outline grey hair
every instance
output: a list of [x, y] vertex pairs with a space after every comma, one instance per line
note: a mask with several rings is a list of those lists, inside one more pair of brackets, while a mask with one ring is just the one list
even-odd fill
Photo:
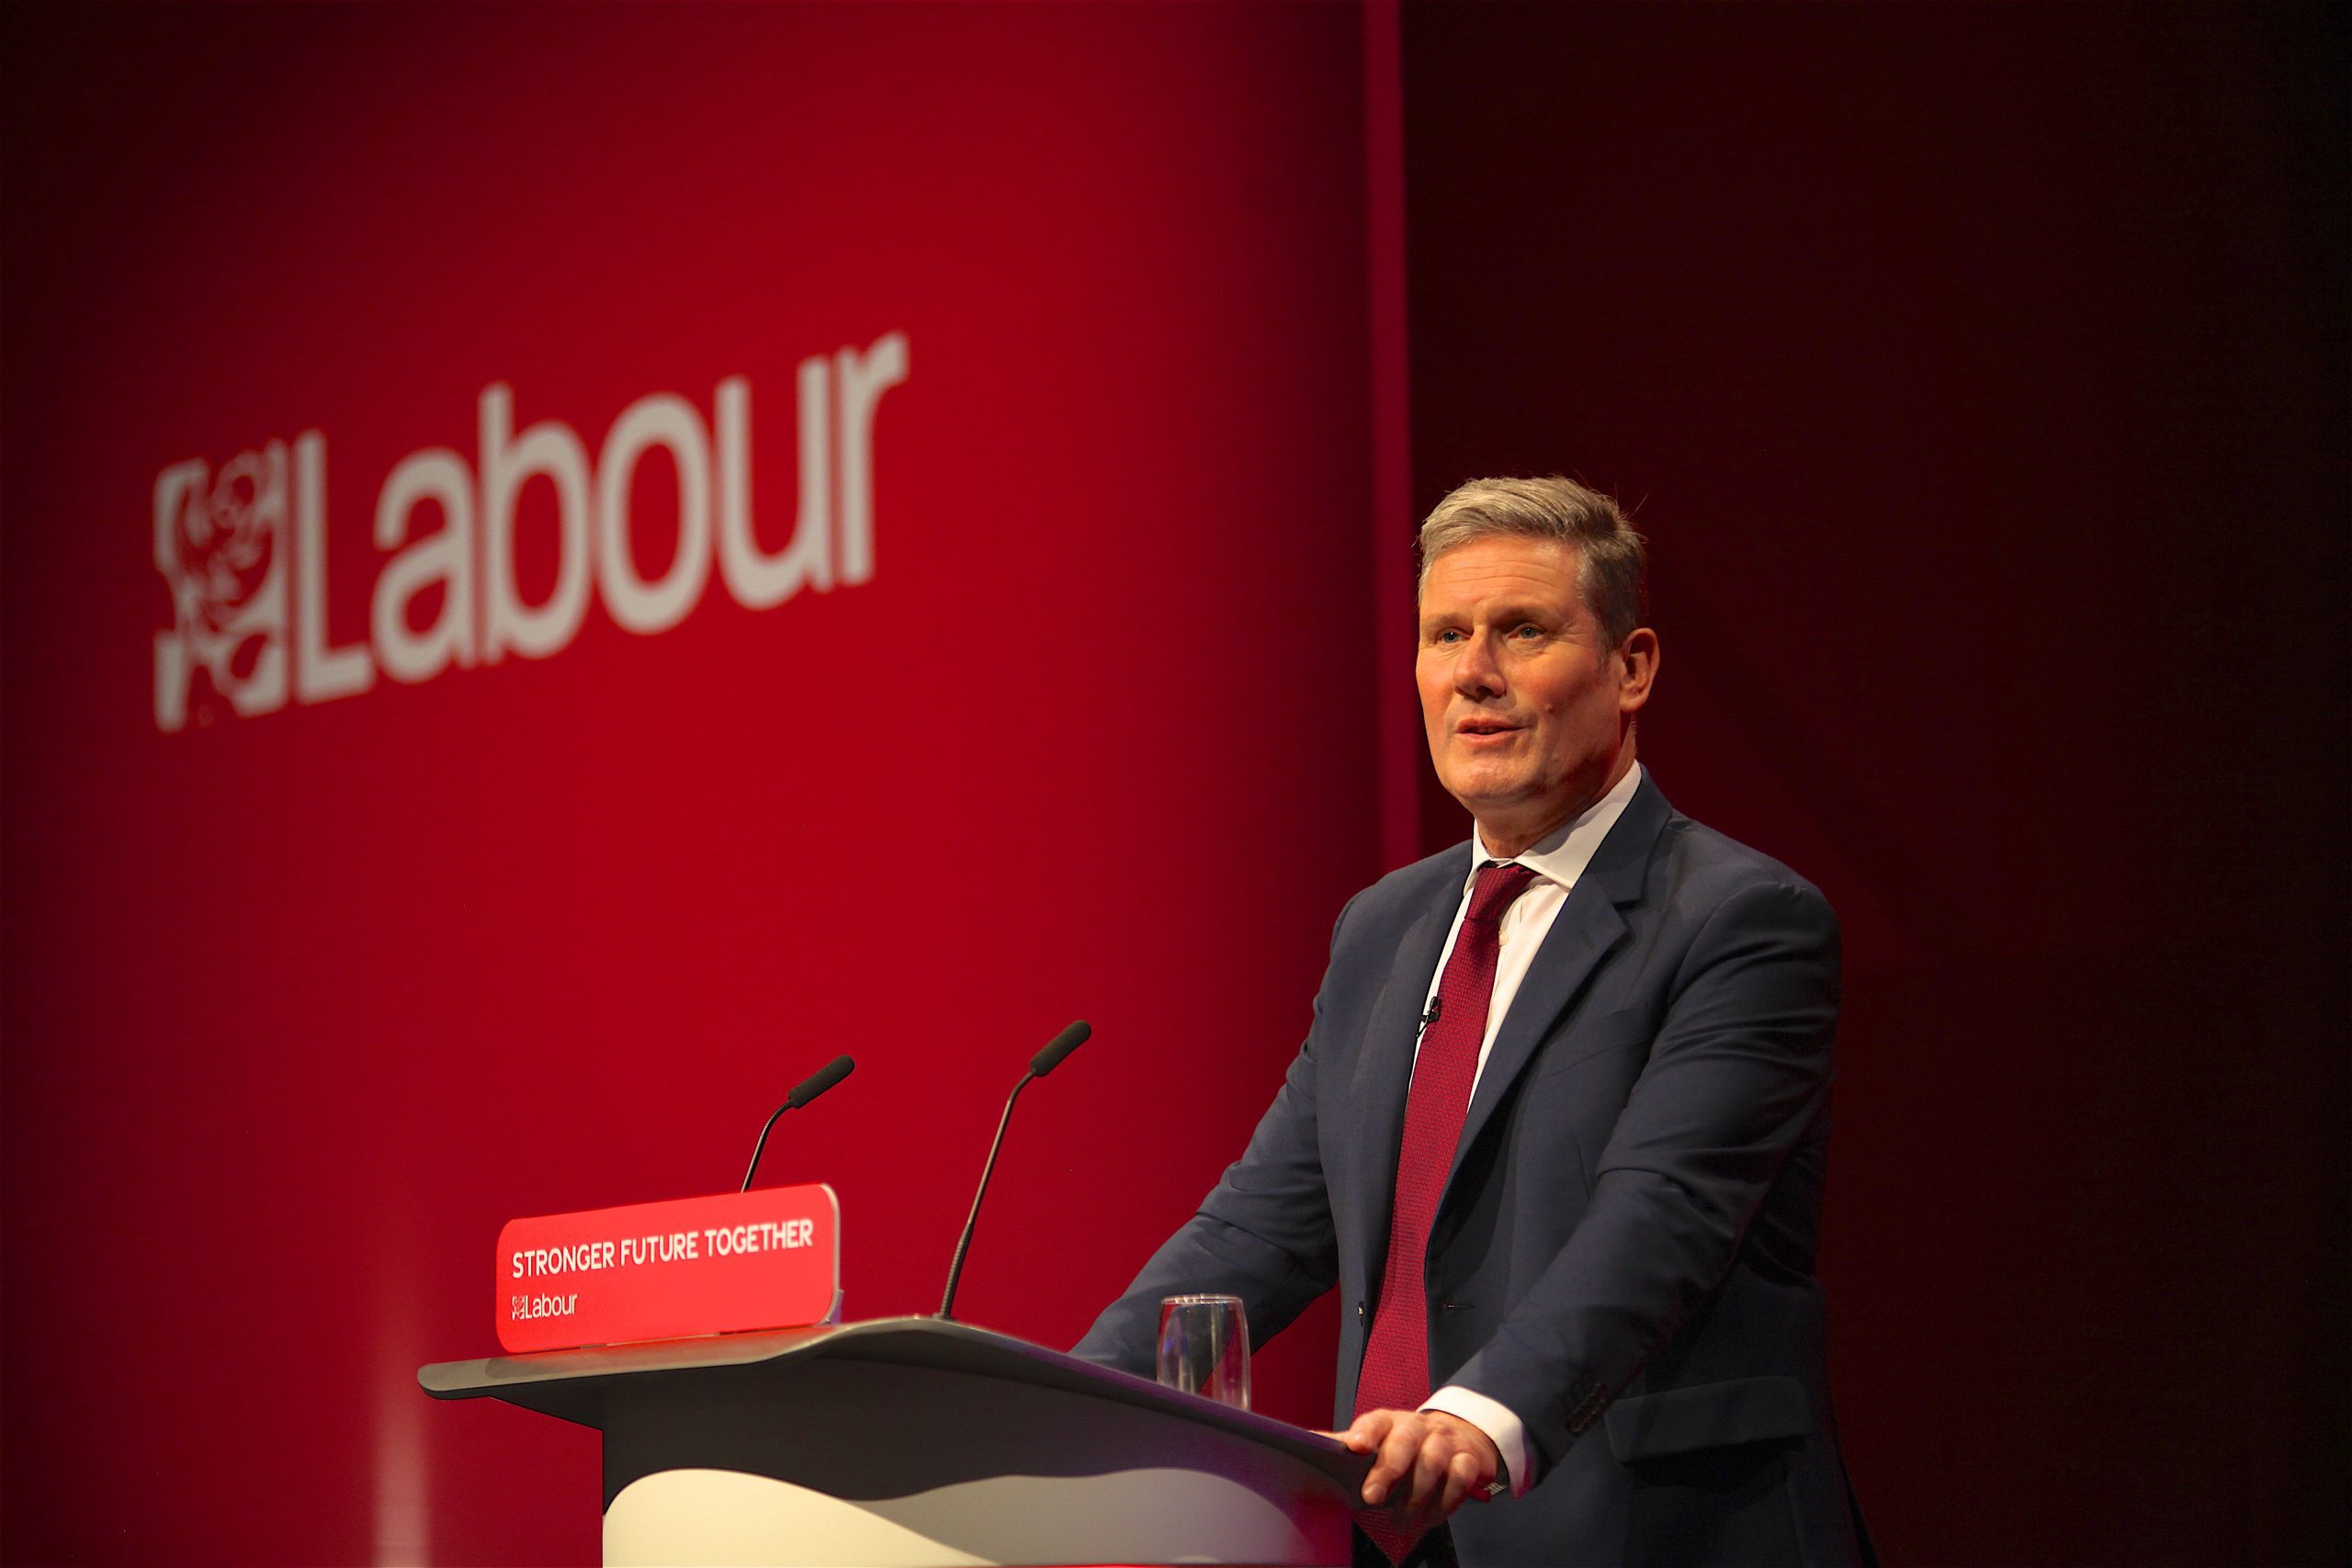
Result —
[[1418, 543], [1420, 563], [1416, 595], [1424, 591], [1431, 564], [1443, 554], [1481, 538], [1504, 536], [1552, 540], [1572, 547], [1577, 553], [1579, 592], [1612, 650], [1645, 621], [1646, 544], [1612, 498], [1558, 475], [1538, 479], [1483, 478], [1464, 482], [1439, 502], [1419, 530]]

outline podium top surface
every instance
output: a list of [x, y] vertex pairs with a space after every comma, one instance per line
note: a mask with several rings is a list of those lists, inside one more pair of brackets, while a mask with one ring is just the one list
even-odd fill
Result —
[[902, 1317], [847, 1325], [721, 1335], [678, 1340], [581, 1348], [428, 1364], [417, 1372], [423, 1391], [439, 1399], [492, 1398], [602, 1429], [608, 1404], [632, 1388], [714, 1378], [775, 1382], [784, 1394], [796, 1371], [821, 1362], [872, 1362], [999, 1380], [1140, 1408], [1250, 1439], [1307, 1463], [1352, 1489], [1372, 1462], [1320, 1433], [1182, 1393], [1002, 1334], [932, 1317]]

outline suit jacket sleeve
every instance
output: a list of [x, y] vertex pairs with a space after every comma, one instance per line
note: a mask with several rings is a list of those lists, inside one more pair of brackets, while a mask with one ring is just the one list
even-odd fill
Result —
[[[1337, 1269], [1335, 1231], [1317, 1145], [1316, 1034], [1312, 1030], [1241, 1157], [1229, 1167], [1192, 1219], [1164, 1244], [1072, 1350], [1072, 1355], [1145, 1376], [1154, 1375], [1159, 1303], [1167, 1294], [1227, 1293], [1242, 1298], [1253, 1347], [1263, 1344], [1334, 1283]], [[1315, 1016], [1321, 1018], [1325, 998], [1317, 995]], [[1334, 931], [1345, 924], [1349, 910], [1343, 909]]]
[[1554, 1464], [1723, 1279], [1780, 1168], [1819, 1113], [1828, 1091], [1839, 984], [1837, 920], [1819, 893], [1799, 883], [1753, 885], [1732, 895], [1706, 919], [1673, 979], [1665, 1020], [1599, 1161], [1590, 1205], [1566, 1242], [1509, 1314], [1495, 1336], [1448, 1380], [1498, 1400], [1521, 1416], [1544, 1470]]

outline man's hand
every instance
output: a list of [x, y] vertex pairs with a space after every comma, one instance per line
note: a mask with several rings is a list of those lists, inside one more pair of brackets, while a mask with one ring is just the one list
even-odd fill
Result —
[[1376, 1409], [1361, 1413], [1346, 1431], [1335, 1434], [1351, 1451], [1377, 1455], [1361, 1493], [1364, 1505], [1389, 1506], [1406, 1529], [1428, 1529], [1443, 1520], [1466, 1500], [1484, 1500], [1501, 1470], [1500, 1453], [1493, 1440], [1476, 1426], [1446, 1412]]

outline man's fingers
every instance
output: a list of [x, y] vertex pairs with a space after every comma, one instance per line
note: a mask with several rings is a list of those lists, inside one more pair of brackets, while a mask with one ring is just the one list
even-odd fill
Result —
[[1347, 1429], [1331, 1434], [1354, 1452], [1371, 1453], [1378, 1447], [1394, 1417], [1394, 1413], [1386, 1410], [1374, 1410], [1360, 1414]]
[[[1375, 1453], [1381, 1447], [1394, 1420], [1394, 1413], [1384, 1409], [1361, 1413], [1346, 1430], [1334, 1435], [1351, 1451], [1359, 1453]], [[1377, 1506], [1384, 1500], [1393, 1474], [1385, 1474], [1376, 1460], [1374, 1468], [1366, 1474], [1361, 1495], [1364, 1504]]]
[[[1361, 1413], [1344, 1432], [1338, 1434], [1340, 1441], [1353, 1452], [1377, 1455], [1394, 1423], [1395, 1413], [1387, 1410], [1373, 1410]], [[1394, 1473], [1385, 1474], [1376, 1457], [1374, 1466], [1366, 1474], [1362, 1492], [1363, 1501], [1376, 1506], [1383, 1501]]]
[[1401, 1523], [1427, 1527], [1445, 1518], [1471, 1497], [1484, 1498], [1486, 1483], [1497, 1473], [1492, 1441], [1467, 1424], [1442, 1413], [1378, 1410], [1363, 1412], [1345, 1432], [1334, 1434], [1353, 1451], [1375, 1456], [1363, 1485], [1362, 1499], [1366, 1505], [1391, 1508]]
[[1411, 1506], [1417, 1514], [1433, 1521], [1451, 1509], [1443, 1503], [1448, 1487], [1449, 1461], [1455, 1451], [1452, 1443], [1438, 1430], [1426, 1430], [1418, 1448], [1412, 1477]]
[[1442, 1515], [1449, 1516], [1472, 1496], [1483, 1496], [1483, 1483], [1479, 1478], [1481, 1467], [1476, 1457], [1469, 1452], [1457, 1450], [1446, 1466], [1441, 1508]]
[[[1367, 1503], [1377, 1505], [1386, 1501], [1394, 1483], [1412, 1477], [1419, 1461], [1425, 1425], [1417, 1414], [1395, 1412], [1385, 1433], [1379, 1443], [1375, 1463], [1365, 1483], [1363, 1496]], [[1405, 1499], [1396, 1499], [1400, 1506]]]

